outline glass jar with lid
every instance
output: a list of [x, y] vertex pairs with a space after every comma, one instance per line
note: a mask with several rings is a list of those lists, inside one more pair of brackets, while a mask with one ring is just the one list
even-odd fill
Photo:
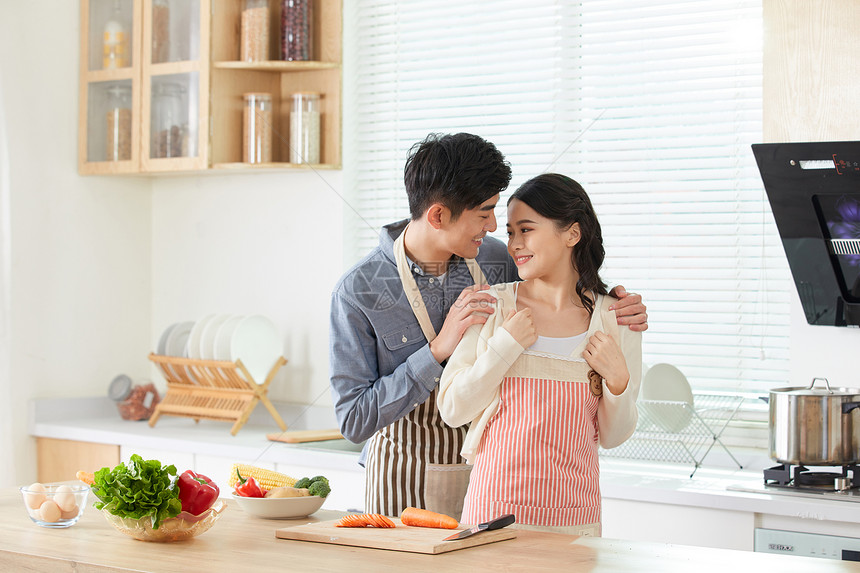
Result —
[[304, 61], [311, 60], [312, 54], [312, 0], [281, 0], [281, 59], [287, 61]]
[[170, 61], [170, 6], [168, 0], [152, 0], [152, 46], [151, 63], [161, 63]]
[[106, 119], [106, 161], [123, 161], [131, 159], [132, 136], [131, 85], [116, 85], [107, 88], [106, 93], [107, 106]]
[[130, 64], [129, 60], [130, 52], [128, 43], [130, 38], [125, 22], [125, 18], [122, 12], [119, 0], [114, 0], [114, 5], [112, 14], [110, 18], [105, 24], [102, 37], [103, 69], [114, 69], [128, 67]]
[[290, 116], [290, 163], [299, 164], [303, 163], [310, 164], [320, 164], [320, 94], [315, 92], [299, 92], [292, 95], [292, 106]]
[[263, 61], [268, 60], [269, 50], [269, 33], [270, 19], [269, 4], [268, 0], [244, 0], [241, 15], [240, 61]]
[[271, 93], [247, 93], [243, 95], [244, 101], [243, 134], [243, 161], [247, 163], [270, 163], [272, 159], [272, 104]]
[[151, 143], [151, 158], [161, 158], [186, 157], [188, 148], [187, 137], [187, 107], [184, 103], [185, 95], [185, 89], [181, 84], [166, 82], [153, 85], [151, 127], [150, 139]]

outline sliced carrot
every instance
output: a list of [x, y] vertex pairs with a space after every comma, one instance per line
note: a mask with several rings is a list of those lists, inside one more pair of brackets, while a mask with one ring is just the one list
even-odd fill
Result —
[[351, 514], [341, 518], [335, 525], [337, 527], [365, 527], [370, 526], [380, 528], [390, 528], [395, 527], [395, 523], [386, 517], [379, 514]]
[[81, 481], [89, 485], [94, 485], [94, 474], [80, 470], [76, 474], [76, 478]]
[[406, 507], [400, 516], [401, 522], [405, 525], [420, 527], [451, 529], [456, 529], [459, 525], [457, 520], [449, 516], [423, 509], [412, 507]]

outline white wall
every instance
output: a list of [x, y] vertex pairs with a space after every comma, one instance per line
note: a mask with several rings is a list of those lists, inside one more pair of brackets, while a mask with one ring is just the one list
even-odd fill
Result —
[[[835, 141], [860, 139], [860, 117], [850, 111], [860, 107], [860, 61], [846, 56], [860, 51], [860, 37], [857, 33], [860, 22], [860, 4], [854, 0], [833, 0], [823, 3], [800, 0], [764, 0], [765, 31], [764, 62], [764, 140], [771, 142], [794, 141]], [[860, 329], [807, 325], [797, 292], [791, 285], [791, 385], [808, 385], [814, 377], [825, 377], [834, 385], [860, 388], [860, 371], [857, 366], [856, 356], [860, 343]]]
[[280, 400], [324, 405], [331, 403], [328, 388], [328, 313], [331, 288], [343, 272], [341, 171], [306, 171], [273, 174], [213, 175], [152, 180], [152, 314], [150, 342], [154, 346], [165, 327], [177, 321], [196, 320], [213, 313], [265, 314], [274, 320], [285, 339], [283, 355], [288, 361], [270, 387], [270, 397]]
[[0, 6], [0, 70], [9, 141], [10, 165], [10, 206], [11, 231], [10, 378], [0, 383], [9, 393], [0, 397], [11, 405], [14, 442], [14, 472], [3, 472], [2, 483], [25, 483], [35, 477], [35, 448], [27, 430], [28, 399], [36, 397], [103, 394], [116, 373], [146, 369], [145, 350], [149, 340], [150, 302], [150, 183], [146, 179], [79, 177], [76, 170], [78, 98], [79, 2], [38, 1], [28, 2], [3, 2]]

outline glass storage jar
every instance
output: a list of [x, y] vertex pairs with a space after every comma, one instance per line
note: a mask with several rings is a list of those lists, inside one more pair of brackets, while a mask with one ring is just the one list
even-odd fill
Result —
[[107, 104], [106, 121], [106, 161], [122, 161], [131, 159], [132, 134], [131, 87], [124, 85], [110, 86], [106, 91]]
[[269, 46], [269, 31], [270, 21], [268, 0], [244, 0], [241, 16], [241, 28], [240, 61], [263, 61], [268, 60]]
[[170, 6], [168, 0], [153, 0], [152, 5], [152, 55], [151, 63], [161, 63], [170, 61]]
[[304, 61], [311, 60], [312, 42], [312, 0], [282, 0], [281, 5], [281, 59], [288, 61]]
[[108, 395], [116, 404], [121, 417], [125, 420], [149, 420], [160, 400], [160, 396], [153, 383], [139, 384], [134, 384], [128, 375], [121, 374], [114, 378], [109, 386]]
[[185, 118], [187, 108], [184, 103], [185, 90], [182, 85], [175, 83], [161, 83], [153, 85], [152, 112], [150, 141], [151, 139], [151, 158], [160, 158], [183, 157], [188, 155], [188, 147], [187, 122]]
[[292, 95], [292, 106], [290, 116], [290, 163], [299, 164], [303, 163], [312, 164], [320, 164], [320, 94], [313, 92], [299, 92]]
[[247, 93], [243, 95], [244, 101], [243, 142], [243, 161], [247, 163], [270, 163], [272, 159], [272, 105], [271, 94], [265, 93]]
[[127, 29], [124, 23], [125, 18], [123, 16], [120, 5], [119, 0], [115, 0], [113, 12], [111, 17], [105, 24], [102, 37], [103, 57], [103, 61], [102, 65], [103, 69], [114, 69], [128, 67], [130, 51], [128, 44], [129, 38]]

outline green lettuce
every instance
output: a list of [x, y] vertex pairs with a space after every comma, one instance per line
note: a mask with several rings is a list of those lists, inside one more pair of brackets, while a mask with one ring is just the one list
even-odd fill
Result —
[[98, 500], [92, 505], [100, 510], [105, 509], [114, 515], [125, 518], [138, 519], [150, 516], [152, 529], [158, 529], [164, 519], [177, 516], [181, 511], [181, 503], [178, 496], [178, 487], [171, 476], [176, 476], [177, 472], [175, 465], [164, 466], [157, 460], [146, 460], [134, 453], [126, 464], [121, 463], [112, 470], [106, 467], [95, 472], [92, 492]]

